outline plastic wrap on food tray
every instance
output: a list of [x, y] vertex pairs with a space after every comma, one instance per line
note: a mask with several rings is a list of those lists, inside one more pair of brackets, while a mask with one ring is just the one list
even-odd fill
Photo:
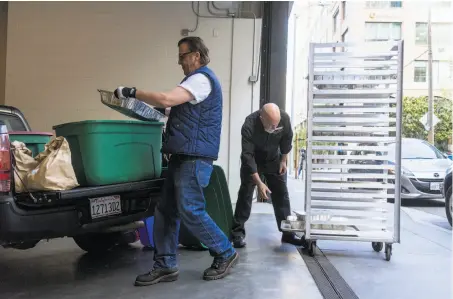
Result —
[[[332, 224], [328, 222], [334, 220], [338, 221], [339, 220], [343, 221], [346, 219], [339, 217], [332, 217], [331, 215], [324, 213], [320, 213], [318, 214], [314, 214], [310, 216], [311, 222], [317, 221], [315, 222], [325, 222], [323, 223], [311, 223], [311, 229], [322, 230], [346, 230], [346, 225]], [[282, 231], [305, 231], [306, 219], [306, 214], [300, 212], [295, 214], [298, 216], [288, 216], [287, 219], [282, 221], [281, 226]]]
[[288, 216], [286, 220], [282, 220], [281, 225], [281, 229], [284, 231], [303, 231], [305, 228], [305, 221], [303, 220], [298, 219], [296, 216]]
[[316, 215], [312, 215], [311, 217], [311, 221], [328, 222], [326, 223], [311, 224], [311, 228], [313, 229], [322, 230], [345, 230], [346, 226], [345, 225], [333, 224], [328, 223], [329, 221], [338, 220], [344, 220], [343, 218], [333, 217], [331, 215], [327, 214], [320, 214]]
[[123, 99], [119, 99], [115, 97], [113, 92], [102, 90], [98, 90], [101, 95], [101, 102], [105, 105], [129, 117], [144, 121], [160, 121], [165, 118], [165, 115], [161, 113], [145, 103], [141, 101], [134, 98]]

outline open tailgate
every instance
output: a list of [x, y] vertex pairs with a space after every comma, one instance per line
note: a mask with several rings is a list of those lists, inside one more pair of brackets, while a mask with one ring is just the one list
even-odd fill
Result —
[[75, 204], [79, 201], [85, 199], [95, 198], [115, 195], [119, 195], [123, 198], [128, 198], [133, 197], [138, 198], [156, 195], [160, 195], [164, 182], [164, 178], [135, 182], [93, 187], [81, 187], [70, 190], [62, 191], [36, 192], [16, 194], [15, 196], [17, 203], [32, 207], [55, 206], [70, 205]]

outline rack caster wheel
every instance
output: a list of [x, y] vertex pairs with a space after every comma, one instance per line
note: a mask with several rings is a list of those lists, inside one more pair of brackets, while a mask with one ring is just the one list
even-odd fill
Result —
[[383, 243], [381, 242], [372, 242], [372, 246], [373, 250], [377, 252], [381, 252], [383, 248]]
[[386, 261], [390, 261], [391, 260], [392, 252], [392, 245], [390, 244], [385, 244], [385, 253]]
[[316, 242], [314, 241], [308, 241], [308, 252], [311, 257], [314, 257], [315, 255], [316, 246]]
[[306, 239], [305, 240], [305, 236], [304, 234], [301, 238], [302, 247], [304, 248], [308, 248], [308, 243]]

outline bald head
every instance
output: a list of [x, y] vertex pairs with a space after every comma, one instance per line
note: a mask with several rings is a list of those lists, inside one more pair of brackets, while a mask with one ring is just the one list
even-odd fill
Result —
[[266, 104], [261, 108], [260, 115], [263, 126], [266, 131], [271, 131], [275, 130], [280, 122], [281, 118], [280, 111], [279, 107], [275, 104], [273, 103], [270, 103]]

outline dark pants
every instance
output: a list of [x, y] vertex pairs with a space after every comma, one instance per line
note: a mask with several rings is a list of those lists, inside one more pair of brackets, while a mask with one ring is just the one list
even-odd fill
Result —
[[[256, 186], [252, 179], [252, 177], [248, 172], [247, 174], [241, 166], [240, 177], [241, 175], [241, 185], [238, 194], [238, 199], [236, 205], [233, 223], [232, 234], [233, 237], [238, 236], [245, 237], [245, 222], [249, 219], [251, 211], [254, 190]], [[287, 186], [287, 177], [286, 172], [283, 176], [277, 173], [263, 173], [267, 183], [267, 185], [271, 192], [272, 203], [277, 224], [278, 230], [281, 231], [280, 227], [281, 221], [286, 219], [286, 217], [290, 215], [291, 211], [288, 191]]]

